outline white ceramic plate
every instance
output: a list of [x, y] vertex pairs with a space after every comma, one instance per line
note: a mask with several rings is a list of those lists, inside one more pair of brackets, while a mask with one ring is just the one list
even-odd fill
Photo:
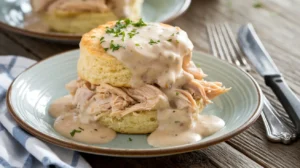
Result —
[[[226, 140], [241, 132], [254, 123], [260, 114], [262, 104], [261, 97], [261, 91], [258, 85], [250, 75], [243, 71], [235, 67], [212, 56], [197, 52], [194, 52], [193, 59], [198, 66], [199, 64], [206, 74], [208, 74], [207, 80], [221, 81], [225, 86], [233, 88], [228, 92], [220, 96], [213, 100], [214, 103], [206, 107], [203, 112], [205, 114], [213, 114], [223, 119], [226, 123], [225, 127], [216, 133], [201, 140], [195, 143], [170, 147], [154, 148], [147, 144], [147, 135], [138, 135], [118, 134], [116, 138], [110, 143], [99, 145], [80, 143], [64, 137], [57, 133], [52, 127], [54, 120], [47, 112], [50, 102], [59, 97], [67, 94], [64, 85], [70, 81], [77, 78], [77, 73], [76, 68], [79, 55], [79, 50], [73, 50], [73, 51], [62, 53], [44, 60], [22, 73], [12, 84], [7, 95], [7, 103], [11, 113], [20, 126], [32, 134], [41, 139], [60, 146], [80, 151], [103, 155], [131, 157], [146, 157], [167, 155], [191, 151], [206, 147]], [[131, 137], [132, 141], [127, 140]]]

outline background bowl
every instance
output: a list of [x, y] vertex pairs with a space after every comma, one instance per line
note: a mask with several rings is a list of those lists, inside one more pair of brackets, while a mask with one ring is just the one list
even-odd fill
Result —
[[[43, 23], [39, 17], [32, 15], [32, 9], [29, 0], [0, 0], [0, 28], [1, 28], [28, 36], [60, 42], [78, 44], [81, 38], [81, 34], [71, 34], [50, 32], [47, 27]], [[174, 19], [179, 16], [186, 11], [190, 4], [192, 0], [144, 0], [142, 12], [142, 16], [145, 21], [154, 22], [168, 22]], [[25, 27], [31, 27], [30, 29]], [[37, 29], [34, 27], [40, 27]], [[30, 18], [32, 19], [25, 19]]]

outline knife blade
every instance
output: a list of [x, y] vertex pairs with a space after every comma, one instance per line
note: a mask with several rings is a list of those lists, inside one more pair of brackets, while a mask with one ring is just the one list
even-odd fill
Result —
[[240, 37], [239, 40], [240, 44], [242, 44], [243, 48], [245, 54], [248, 58], [253, 64], [261, 76], [272, 75], [280, 75], [280, 73], [277, 67], [264, 47], [262, 43], [256, 33], [252, 25], [248, 24], [240, 28], [239, 35], [238, 37]]
[[239, 30], [238, 35], [238, 41], [240, 46], [243, 51], [255, 68], [260, 75], [264, 77], [266, 85], [270, 87], [273, 91], [281, 103], [296, 127], [297, 134], [300, 135], [300, 102], [298, 98], [289, 87], [282, 76], [277, 67], [266, 50], [251, 24], [247, 24], [242, 26]]

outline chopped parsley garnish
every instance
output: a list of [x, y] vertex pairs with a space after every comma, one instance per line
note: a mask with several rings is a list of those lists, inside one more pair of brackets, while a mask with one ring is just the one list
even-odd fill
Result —
[[156, 44], [161, 41], [159, 40], [155, 41], [151, 39], [150, 38], [149, 44], [151, 45]]
[[176, 39], [176, 43], [179, 43], [178, 39], [177, 41]]
[[70, 132], [70, 134], [73, 138], [76, 133], [81, 133], [81, 131], [79, 130], [74, 129], [74, 130]]
[[264, 5], [260, 2], [257, 2], [253, 4], [253, 7], [256, 8], [262, 8], [263, 6]]
[[131, 141], [132, 141], [132, 138], [129, 137], [128, 140]]
[[104, 37], [101, 37], [100, 39], [100, 43], [101, 45], [104, 41], [105, 43]]
[[105, 52], [106, 51], [110, 48], [104, 48]]
[[133, 29], [132, 31], [128, 33], [128, 34], [131, 39], [134, 35], [139, 34], [139, 32], [137, 32], [137, 29]]
[[167, 41], [172, 42], [172, 39], [168, 39]]
[[118, 44], [114, 44], [113, 42], [115, 41], [111, 40], [110, 47], [111, 50], [114, 51], [118, 50], [121, 46]]
[[128, 25], [132, 23], [132, 21], [131, 20], [127, 18], [127, 19], [124, 20], [125, 24]]
[[138, 22], [134, 23], [132, 23], [133, 26], [138, 27], [147, 26], [147, 25], [141, 18]]
[[84, 129], [80, 127], [78, 127], [80, 130], [84, 131]]
[[112, 28], [107, 28], [106, 31], [106, 33], [111, 34], [111, 33], [115, 33], [115, 30]]
[[194, 64], [198, 67], [200, 67], [200, 64], [196, 63]]
[[170, 36], [174, 36], [174, 32], [173, 34]]
[[123, 30], [120, 34], [122, 35], [122, 41], [126, 40], [125, 39], [125, 32]]
[[[133, 22], [133, 21], [129, 19], [125, 19], [123, 20], [118, 20], [114, 26], [110, 28], [111, 27], [106, 27], [106, 31], [104, 31], [108, 34], [112, 34], [115, 38], [116, 37], [122, 36], [122, 41], [126, 40], [125, 39], [126, 34], [123, 30], [129, 26], [130, 25], [134, 26], [135, 27], [140, 27], [148, 25], [141, 19], [137, 22]], [[128, 33], [128, 35], [131, 39], [134, 35], [138, 34], [137, 29], [133, 29], [132, 31]], [[103, 42], [105, 42], [100, 40], [101, 44]], [[117, 48], [118, 50], [118, 45]], [[114, 49], [113, 50], [114, 52]]]
[[179, 92], [176, 92], [176, 96], [180, 95], [179, 94]]
[[91, 38], [95, 38], [95, 36], [91, 36]]
[[180, 123], [180, 121], [176, 121], [173, 123]]
[[140, 46], [140, 44], [136, 43], [135, 46]]
[[179, 32], [175, 33], [178, 34], [179, 34]]

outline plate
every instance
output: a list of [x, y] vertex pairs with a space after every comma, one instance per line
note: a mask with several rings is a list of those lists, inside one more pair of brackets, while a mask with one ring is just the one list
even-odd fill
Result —
[[[35, 16], [31, 14], [32, 9], [29, 0], [0, 0], [0, 28], [3, 28], [7, 30], [28, 36], [55, 41], [61, 42], [74, 43], [78, 44], [81, 38], [81, 35], [50, 32], [42, 23], [39, 17]], [[145, 0], [144, 1], [142, 12], [142, 17], [145, 21], [154, 22], [169, 22], [182, 14], [186, 11], [192, 1], [190, 0]], [[38, 29], [35, 27], [39, 27]]]
[[[66, 138], [57, 133], [52, 126], [55, 119], [48, 115], [48, 108], [51, 101], [68, 93], [64, 86], [69, 81], [77, 78], [77, 73], [76, 68], [79, 55], [79, 50], [73, 50], [49, 58], [38, 63], [18, 76], [9, 88], [7, 96], [7, 104], [11, 113], [20, 126], [29, 132], [42, 140], [64, 147], [84, 152], [104, 155], [130, 157], [147, 157], [168, 155], [187, 152], [199, 149], [227, 140], [241, 132], [254, 123], [260, 114], [262, 105], [260, 88], [253, 78], [245, 72], [235, 67], [212, 56], [197, 52], [193, 52], [193, 59], [203, 70], [208, 75], [207, 80], [215, 80], [223, 82], [224, 85], [233, 88], [228, 92], [220, 96], [213, 100], [214, 103], [209, 105], [204, 109], [203, 113], [216, 115], [224, 120], [226, 124], [220, 131], [195, 143], [170, 147], [154, 148], [147, 144], [147, 135], [138, 135], [118, 134], [114, 140], [106, 144], [96, 145], [77, 142]], [[133, 141], [128, 141], [130, 137]]]

